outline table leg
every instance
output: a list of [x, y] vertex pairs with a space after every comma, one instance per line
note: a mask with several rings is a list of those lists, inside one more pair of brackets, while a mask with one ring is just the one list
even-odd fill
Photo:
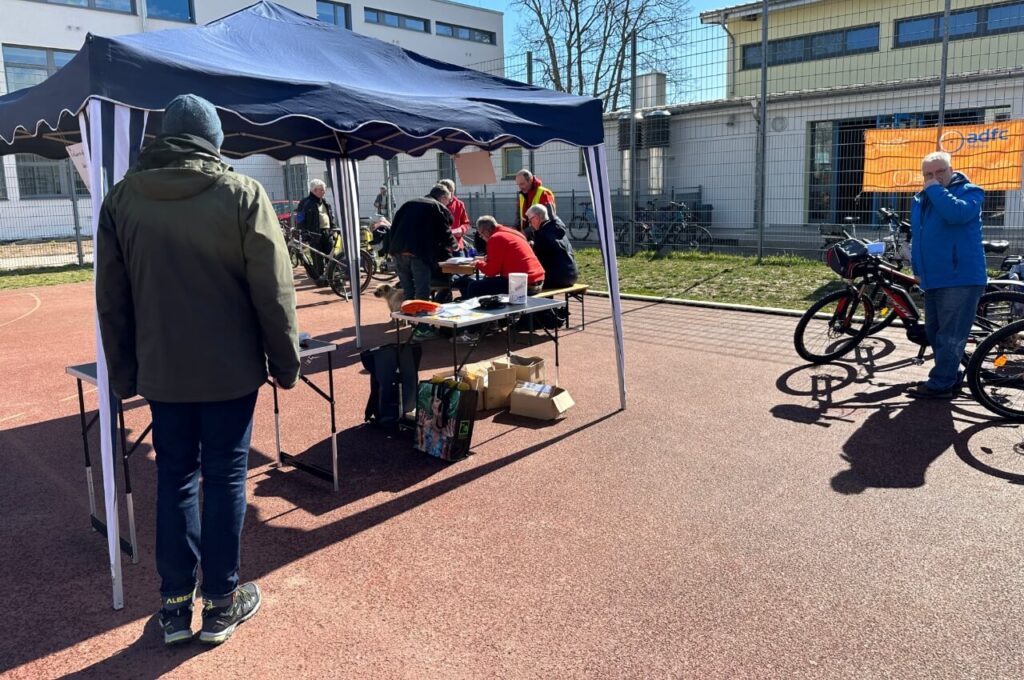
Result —
[[275, 455], [278, 468], [283, 464], [282, 455], [280, 429], [280, 417], [278, 395], [276, 381], [272, 380], [270, 382], [272, 388], [274, 413], [275, 435]]
[[559, 361], [559, 324], [556, 323], [554, 331], [555, 357], [556, 376], [555, 385], [559, 386], [560, 382]]
[[335, 397], [333, 377], [332, 351], [327, 353], [329, 393], [329, 400], [331, 415], [332, 468], [333, 474], [333, 488], [336, 493], [339, 489], [338, 470], [338, 460], [337, 439], [336, 420]]
[[123, 406], [123, 402], [118, 400], [118, 412], [123, 468], [125, 483], [126, 507], [129, 526], [129, 542], [131, 546], [131, 560], [133, 564], [138, 564], [138, 548], [134, 513], [134, 509], [129, 460], [130, 453], [127, 446], [127, 440]]
[[80, 410], [80, 419], [84, 453], [85, 461], [85, 467], [90, 513], [92, 517], [96, 517], [96, 508], [94, 482], [91, 466], [91, 462], [88, 439], [88, 432], [89, 426], [86, 420], [84, 400], [84, 394], [81, 379], [76, 377], [78, 397]]

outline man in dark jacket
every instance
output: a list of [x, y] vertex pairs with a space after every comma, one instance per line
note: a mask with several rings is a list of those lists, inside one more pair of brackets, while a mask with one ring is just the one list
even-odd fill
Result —
[[[430, 293], [430, 283], [438, 262], [447, 258], [457, 247], [457, 243], [451, 231], [452, 216], [446, 207], [451, 195], [445, 187], [439, 185], [432, 188], [427, 197], [411, 199], [399, 208], [392, 223], [390, 232], [389, 253], [395, 258], [397, 271], [405, 299], [428, 300]], [[414, 333], [413, 340], [423, 340], [433, 336], [434, 332], [428, 327], [420, 326]]]
[[332, 230], [337, 226], [331, 205], [325, 199], [326, 185], [321, 179], [312, 179], [309, 184], [310, 194], [299, 203], [296, 209], [296, 225], [304, 234], [304, 239], [316, 252], [311, 253], [313, 269], [306, 272], [318, 286], [326, 285], [328, 281], [328, 262], [320, 253], [330, 255], [333, 248]]
[[922, 160], [923, 189], [913, 198], [911, 222], [913, 233], [911, 262], [920, 286], [925, 292], [925, 320], [927, 337], [934, 353], [934, 365], [927, 380], [911, 389], [908, 395], [920, 398], [950, 399], [962, 378], [959, 368], [979, 301], [987, 282], [987, 271], [982, 236], [981, 212], [985, 192], [952, 168], [950, 154], [936, 151]]
[[532, 241], [533, 249], [545, 272], [544, 289], [564, 288], [574, 285], [578, 278], [578, 268], [565, 224], [551, 210], [549, 206], [537, 205], [529, 208], [526, 213], [529, 226], [526, 231], [527, 238]]
[[[216, 110], [208, 101], [189, 94], [172, 99], [164, 112], [162, 133], [142, 151], [138, 162], [106, 196], [100, 213], [95, 272], [98, 317], [112, 391], [123, 400], [139, 393], [150, 402], [157, 467], [156, 565], [161, 579], [160, 622], [167, 645], [191, 640], [192, 607], [201, 563], [203, 607], [201, 641], [218, 645], [260, 608], [260, 591], [254, 582], [239, 585], [240, 537], [246, 505], [246, 477], [253, 413], [258, 391], [269, 373], [281, 388], [290, 389], [298, 379], [299, 367], [294, 290], [288, 252], [268, 194], [256, 180], [234, 173], [218, 156], [223, 134]], [[201, 476], [203, 507], [199, 508]]]

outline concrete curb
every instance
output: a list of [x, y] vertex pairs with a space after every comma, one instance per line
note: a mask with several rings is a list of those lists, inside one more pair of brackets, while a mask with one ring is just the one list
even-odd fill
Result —
[[[735, 311], [793, 317], [798, 318], [804, 315], [804, 311], [746, 305], [713, 302], [675, 298], [630, 294], [620, 294], [620, 299], [648, 302], [652, 302]], [[607, 291], [591, 291], [586, 294], [598, 297], [608, 297]]]

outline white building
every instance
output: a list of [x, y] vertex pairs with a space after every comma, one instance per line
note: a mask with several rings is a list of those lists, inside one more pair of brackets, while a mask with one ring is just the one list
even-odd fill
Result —
[[[87, 34], [116, 35], [202, 25], [251, 4], [250, 0], [27, 0], [0, 0], [0, 95], [42, 82], [69, 60], [82, 45]], [[322, 0], [276, 0], [289, 8], [443, 61], [501, 73], [504, 44], [501, 13], [445, 0], [370, 0], [354, 2], [338, 2]], [[0, 242], [17, 239], [72, 236], [76, 220], [84, 233], [90, 232], [89, 199], [80, 196], [75, 211], [71, 203], [73, 183], [80, 195], [85, 191], [67, 161], [51, 161], [32, 156], [8, 156], [0, 159]], [[235, 163], [236, 168], [260, 179], [275, 199], [305, 195], [307, 178], [324, 174], [324, 164], [296, 159], [286, 164], [262, 156]], [[384, 174], [384, 161], [371, 159], [362, 164], [361, 213], [367, 216]], [[390, 168], [401, 173], [418, 167], [447, 168], [448, 162], [434, 153], [412, 162], [409, 168], [402, 167], [409, 157], [391, 163]]]

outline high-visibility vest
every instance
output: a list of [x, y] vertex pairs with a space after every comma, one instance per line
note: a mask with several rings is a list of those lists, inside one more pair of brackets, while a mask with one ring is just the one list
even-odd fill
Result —
[[[553, 211], [555, 208], [555, 198], [553, 192], [541, 185], [534, 194], [534, 196], [529, 207], [540, 204], [542, 196], [546, 194], [550, 196], [550, 203]], [[519, 217], [521, 225], [525, 219], [525, 213], [524, 209], [525, 197], [523, 193], [518, 192]]]

